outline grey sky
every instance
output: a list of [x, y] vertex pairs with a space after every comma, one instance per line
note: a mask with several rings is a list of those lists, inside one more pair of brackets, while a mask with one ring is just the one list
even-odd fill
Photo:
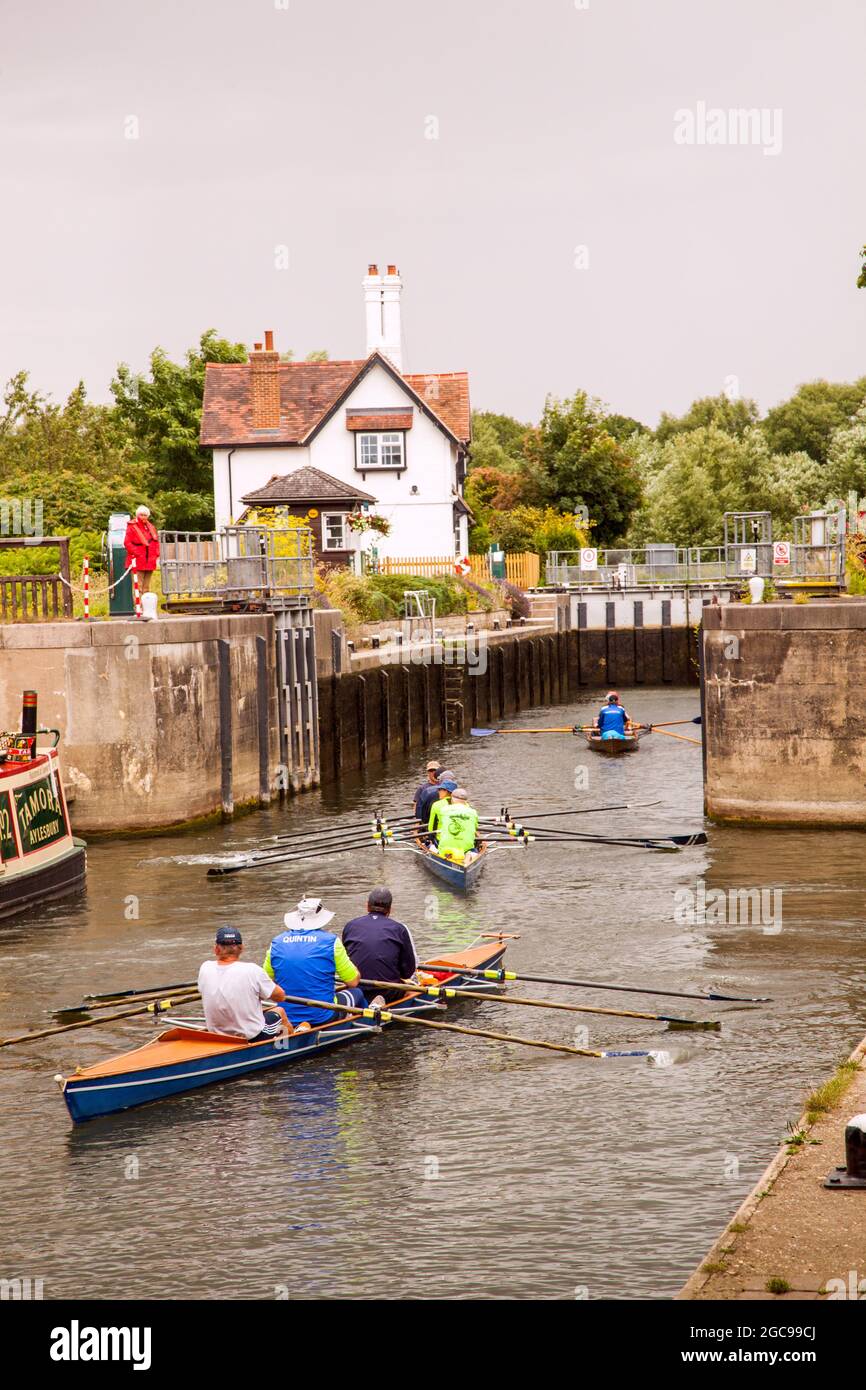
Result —
[[[93, 398], [104, 399], [117, 360], [142, 368], [155, 343], [177, 356], [208, 326], [248, 343], [272, 326], [279, 348], [327, 348], [335, 358], [362, 355], [365, 344], [361, 279], [368, 261], [396, 261], [403, 275], [406, 366], [411, 371], [469, 369], [473, 406], [537, 419], [545, 396], [584, 388], [647, 422], [722, 388], [730, 376], [765, 409], [810, 377], [849, 379], [866, 372], [866, 291], [855, 290], [859, 246], [866, 240], [866, 82], [866, 5], [860, 0], [590, 0], [583, 10], [572, 0], [365, 0], [75, 0], [0, 0], [0, 377], [26, 366], [34, 384], [61, 397], [82, 376]], [[760, 146], [677, 145], [675, 111], [705, 106], [782, 109], [782, 153], [766, 156]], [[275, 269], [275, 246], [289, 246], [289, 270]], [[139, 139], [124, 138], [129, 116], [139, 121]], [[439, 139], [424, 138], [430, 115], [439, 121]], [[586, 246], [589, 268], [575, 268], [576, 248]]]

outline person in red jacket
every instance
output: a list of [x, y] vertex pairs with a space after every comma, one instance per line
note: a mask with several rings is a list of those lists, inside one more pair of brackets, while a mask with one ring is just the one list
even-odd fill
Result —
[[147, 592], [150, 588], [153, 573], [158, 565], [160, 549], [157, 530], [150, 519], [150, 509], [143, 505], [137, 508], [135, 518], [128, 523], [125, 535], [124, 543], [128, 566], [135, 557], [141, 592]]

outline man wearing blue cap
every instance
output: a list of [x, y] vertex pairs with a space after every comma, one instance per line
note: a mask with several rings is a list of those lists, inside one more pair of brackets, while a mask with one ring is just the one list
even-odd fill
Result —
[[263, 1010], [262, 1003], [267, 1000], [277, 1002], [285, 999], [285, 993], [258, 965], [239, 960], [244, 946], [239, 929], [224, 925], [217, 930], [214, 947], [215, 959], [204, 962], [199, 971], [198, 986], [202, 999], [208, 1031], [236, 1035], [250, 1042], [264, 1041], [293, 1031], [282, 1008]]

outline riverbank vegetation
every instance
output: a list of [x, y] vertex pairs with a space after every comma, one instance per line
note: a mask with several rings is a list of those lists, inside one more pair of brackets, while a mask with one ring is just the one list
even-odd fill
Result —
[[[465, 494], [473, 514], [471, 550], [483, 553], [494, 542], [509, 551], [573, 550], [582, 545], [644, 544], [660, 540], [681, 545], [719, 544], [725, 510], [770, 510], [777, 536], [789, 536], [794, 516], [832, 499], [866, 496], [866, 376], [850, 383], [810, 381], [762, 415], [755, 402], [731, 392], [698, 399], [681, 417], [663, 412], [656, 428], [614, 412], [582, 389], [563, 399], [549, 398], [537, 424], [493, 412], [475, 412]], [[111, 404], [94, 404], [80, 383], [61, 405], [34, 389], [23, 370], [7, 382], [0, 405], [0, 498], [41, 500], [43, 531], [71, 535], [74, 553], [96, 553], [92, 537], [101, 533], [111, 512], [148, 504], [160, 528], [206, 530], [213, 525], [211, 454], [198, 443], [206, 363], [246, 361], [247, 348], [208, 329], [178, 363], [157, 347], [143, 373], [120, 363], [111, 385]]]

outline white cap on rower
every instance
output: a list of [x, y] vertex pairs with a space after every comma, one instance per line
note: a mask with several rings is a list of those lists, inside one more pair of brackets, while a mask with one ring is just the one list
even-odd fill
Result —
[[324, 908], [322, 903], [319, 899], [305, 897], [298, 903], [296, 911], [284, 914], [284, 925], [291, 930], [298, 930], [323, 928], [334, 918], [335, 913]]

